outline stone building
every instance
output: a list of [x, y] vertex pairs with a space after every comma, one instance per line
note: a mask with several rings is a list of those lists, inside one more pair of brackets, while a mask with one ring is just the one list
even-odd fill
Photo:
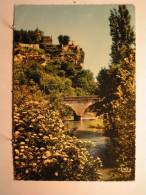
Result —
[[41, 41], [43, 45], [44, 44], [47, 45], [52, 45], [52, 36], [43, 36]]

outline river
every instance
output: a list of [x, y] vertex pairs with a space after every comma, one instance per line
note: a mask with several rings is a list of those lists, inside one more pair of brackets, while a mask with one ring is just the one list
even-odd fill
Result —
[[102, 159], [105, 158], [105, 153], [109, 143], [110, 143], [110, 138], [104, 135], [103, 129], [98, 127], [96, 118], [94, 119], [84, 119], [80, 121], [67, 120], [65, 121], [65, 125], [67, 128], [68, 129], [72, 131], [75, 136], [82, 140], [89, 141], [92, 143], [90, 148], [89, 149], [90, 154], [94, 157], [94, 158], [98, 156], [102, 158]]

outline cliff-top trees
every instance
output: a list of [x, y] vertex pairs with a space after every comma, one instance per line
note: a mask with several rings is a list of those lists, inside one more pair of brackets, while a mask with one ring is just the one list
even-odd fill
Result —
[[70, 39], [71, 38], [67, 35], [59, 35], [58, 38], [59, 44], [62, 45], [67, 45], [69, 43]]
[[29, 31], [25, 30], [21, 29], [22, 30], [14, 30], [14, 36], [13, 34], [14, 38], [14, 43], [20, 42], [23, 43], [33, 44], [33, 43], [37, 44], [35, 43], [40, 43], [41, 40], [44, 33], [42, 32], [44, 31], [42, 31], [37, 28], [34, 30], [27, 30]]

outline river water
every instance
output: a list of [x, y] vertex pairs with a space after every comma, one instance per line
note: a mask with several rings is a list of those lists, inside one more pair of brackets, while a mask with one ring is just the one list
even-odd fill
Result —
[[99, 157], [103, 158], [105, 157], [105, 153], [108, 146], [110, 142], [110, 139], [104, 135], [103, 130], [102, 128], [97, 127], [97, 120], [95, 119], [84, 119], [80, 121], [76, 121], [70, 120], [65, 121], [65, 126], [77, 137], [82, 140], [89, 141], [91, 142], [91, 146], [89, 149], [90, 154], [94, 157], [100, 156]]

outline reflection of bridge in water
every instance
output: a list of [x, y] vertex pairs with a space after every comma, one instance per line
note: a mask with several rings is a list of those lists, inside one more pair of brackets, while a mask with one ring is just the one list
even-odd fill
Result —
[[88, 108], [90, 106], [96, 103], [98, 99], [98, 97], [96, 96], [77, 96], [75, 97], [65, 97], [63, 101], [63, 102], [65, 105], [70, 107], [75, 113], [74, 120], [81, 120], [82, 117], [85, 112]]

